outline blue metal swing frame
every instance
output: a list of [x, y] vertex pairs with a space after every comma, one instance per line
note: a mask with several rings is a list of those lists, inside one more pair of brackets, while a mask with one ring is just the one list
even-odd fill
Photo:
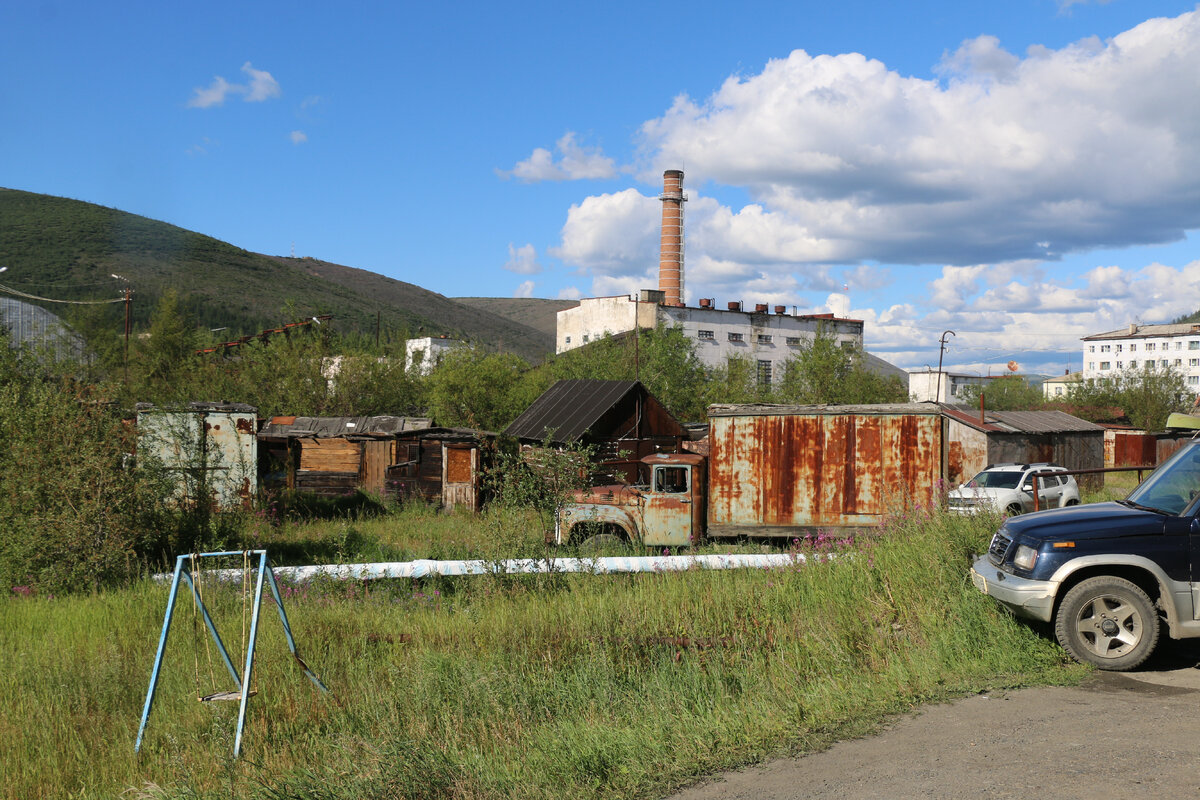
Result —
[[[239, 709], [233, 755], [239, 757], [248, 699], [252, 693], [245, 689], [251, 685], [264, 582], [268, 584], [276, 605], [289, 649], [301, 668], [314, 685], [324, 693], [328, 693], [328, 689], [299, 656], [273, 571], [270, 566], [266, 550], [228, 551], [181, 555], [177, 557], [162, 629], [135, 746], [135, 752], [139, 752], [152, 707], [180, 585], [181, 579], [187, 582], [196, 605], [229, 673], [235, 682]], [[250, 630], [243, 671], [239, 674], [200, 595], [190, 565], [193, 560], [234, 556], [238, 555], [248, 558], [252, 555], [258, 557], [257, 573]], [[199, 699], [216, 699], [218, 695], [210, 695]]]

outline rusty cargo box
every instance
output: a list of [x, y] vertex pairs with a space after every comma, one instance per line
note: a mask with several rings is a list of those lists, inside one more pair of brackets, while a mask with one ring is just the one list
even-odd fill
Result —
[[935, 503], [945, 469], [943, 421], [936, 403], [852, 406], [803, 406], [726, 405], [709, 407], [711, 453], [707, 526], [711, 536], [791, 536], [812, 532], [876, 527], [884, 514], [906, 505]]

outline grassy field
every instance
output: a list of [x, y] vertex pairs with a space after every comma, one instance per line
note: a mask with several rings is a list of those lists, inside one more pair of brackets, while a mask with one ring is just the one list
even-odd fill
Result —
[[[241, 761], [230, 759], [237, 704], [197, 703], [196, 692], [229, 687], [213, 681], [189, 602], [180, 603], [142, 755], [132, 751], [167, 594], [165, 586], [147, 581], [126, 590], [68, 598], [13, 596], [0, 602], [0, 795], [6, 798], [58, 797], [471, 798], [656, 797], [709, 773], [778, 754], [808, 752], [874, 729], [883, 719], [926, 702], [1002, 687], [1077, 680], [1083, 673], [1058, 647], [1004, 614], [965, 579], [969, 552], [981, 550], [998, 520], [915, 514], [890, 520], [877, 536], [854, 543], [851, 553], [787, 569], [608, 576], [498, 576], [418, 582], [324, 583], [287, 587], [285, 603], [303, 657], [334, 691], [332, 697], [317, 693], [292, 661], [274, 615], [264, 617], [257, 661], [257, 694], [250, 703]], [[249, 527], [248, 535], [281, 556], [305, 548], [337, 559], [496, 556], [536, 551], [541, 531], [526, 518], [498, 512], [477, 518], [406, 512], [371, 521], [342, 521], [291, 528]], [[209, 599], [237, 630], [239, 590], [229, 587]]]

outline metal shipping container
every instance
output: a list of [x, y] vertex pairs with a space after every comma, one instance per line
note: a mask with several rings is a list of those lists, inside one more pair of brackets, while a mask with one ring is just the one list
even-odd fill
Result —
[[936, 501], [944, 471], [943, 421], [936, 403], [857, 406], [714, 406], [709, 409], [711, 451], [708, 514], [709, 535], [788, 536], [820, 530], [851, 529], [876, 526], [884, 514], [908, 504], [928, 505]]

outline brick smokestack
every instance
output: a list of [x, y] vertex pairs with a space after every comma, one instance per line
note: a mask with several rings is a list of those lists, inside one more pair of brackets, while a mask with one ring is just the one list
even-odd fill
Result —
[[683, 305], [684, 289], [683, 208], [683, 204], [688, 199], [682, 190], [683, 170], [666, 170], [664, 174], [663, 194], [659, 197], [662, 202], [662, 224], [660, 246], [659, 289], [664, 293], [664, 304], [674, 306]]

